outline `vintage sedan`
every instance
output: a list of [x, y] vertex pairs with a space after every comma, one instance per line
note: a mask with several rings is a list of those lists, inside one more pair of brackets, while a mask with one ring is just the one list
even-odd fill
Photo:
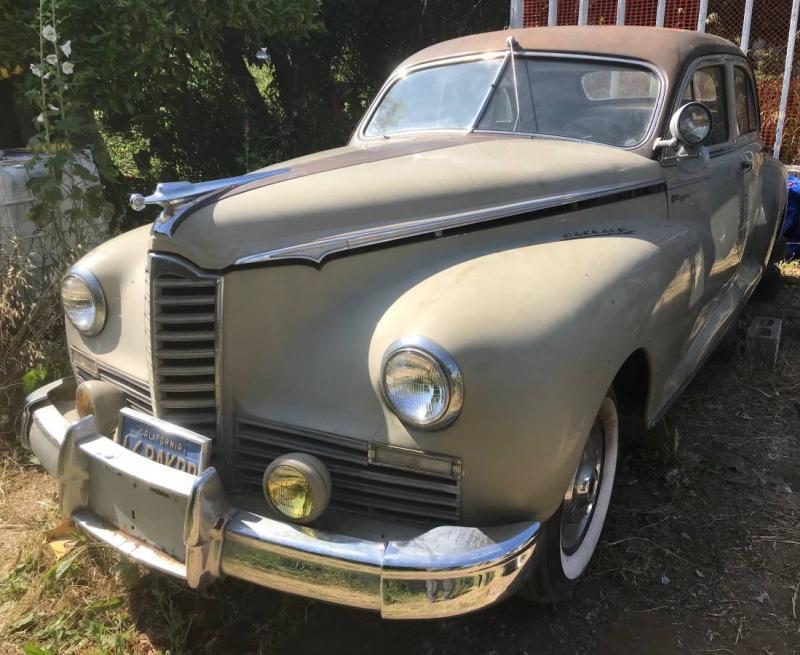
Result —
[[201, 587], [225, 575], [303, 596], [379, 611], [387, 618], [433, 618], [469, 612], [519, 591], [548, 602], [567, 596], [591, 560], [607, 514], [620, 448], [662, 416], [736, 317], [764, 274], [785, 203], [785, 169], [764, 152], [753, 73], [739, 49], [721, 38], [687, 31], [618, 27], [558, 27], [493, 32], [440, 43], [410, 57], [391, 75], [346, 146], [222, 181], [161, 183], [151, 196], [132, 195], [133, 208], [163, 207], [153, 224], [116, 237], [78, 261], [62, 282], [73, 377], [52, 383], [28, 397], [21, 437], [60, 484], [61, 511], [79, 527], [135, 560]]

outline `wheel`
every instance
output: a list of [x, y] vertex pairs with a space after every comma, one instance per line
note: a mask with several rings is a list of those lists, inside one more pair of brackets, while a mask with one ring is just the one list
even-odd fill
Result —
[[618, 406], [612, 390], [604, 399], [586, 442], [579, 463], [566, 491], [560, 508], [544, 525], [540, 545], [544, 550], [539, 563], [521, 592], [524, 597], [539, 602], [552, 603], [567, 599], [589, 563], [598, 543], [609, 505], [616, 471], [619, 433], [619, 419]]
[[753, 294], [753, 299], [757, 302], [769, 301], [777, 297], [782, 287], [782, 275], [779, 267], [775, 264], [768, 264], [765, 268], [761, 279]]

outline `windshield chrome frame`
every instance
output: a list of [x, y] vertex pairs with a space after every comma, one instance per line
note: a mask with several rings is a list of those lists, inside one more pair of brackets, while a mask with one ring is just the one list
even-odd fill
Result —
[[[385, 82], [359, 123], [351, 141], [368, 142], [382, 141], [397, 137], [411, 136], [421, 134], [489, 134], [540, 138], [562, 140], [581, 143], [593, 143], [628, 150], [634, 150], [643, 146], [652, 138], [665, 103], [667, 92], [667, 80], [662, 70], [650, 62], [638, 59], [600, 55], [523, 50], [515, 53], [516, 57], [528, 59], [561, 59], [619, 64], [631, 67], [644, 69], [654, 74], [658, 80], [659, 88], [649, 125], [642, 139], [634, 145], [620, 146], [593, 141], [537, 132], [477, 129], [479, 124], [487, 108], [495, 88], [507, 68], [510, 56], [509, 48], [437, 59], [398, 69]], [[414, 129], [395, 132], [386, 135], [366, 136], [365, 131], [385, 96], [398, 80], [420, 70], [485, 59], [503, 58], [496, 74], [470, 127], [466, 128]]]

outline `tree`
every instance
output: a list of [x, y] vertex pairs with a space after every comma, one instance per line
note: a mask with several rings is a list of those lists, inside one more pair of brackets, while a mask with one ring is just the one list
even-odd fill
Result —
[[284, 129], [290, 136], [286, 154], [295, 155], [341, 144], [346, 141], [367, 106], [391, 71], [406, 57], [431, 44], [466, 34], [504, 28], [508, 15], [508, 0], [421, 0], [394, 2], [375, 0], [324, 0], [320, 14], [322, 29], [300, 37], [277, 32], [266, 39], [281, 108], [285, 117]]
[[[317, 27], [318, 0], [225, 0], [218, 2], [185, 2], [184, 0], [52, 0], [60, 37], [71, 42], [74, 71], [67, 93], [71, 116], [81, 118], [86, 129], [75, 131], [74, 126], [60, 126], [55, 116], [52, 128], [69, 127], [70, 145], [77, 147], [91, 147], [115, 206], [122, 206], [122, 196], [133, 185], [151, 185], [158, 178], [209, 178], [229, 174], [244, 167], [245, 132], [274, 133], [278, 121], [244, 64], [246, 55], [254, 52], [266, 37], [279, 30], [283, 35], [302, 35]], [[0, 65], [22, 66], [27, 70], [36, 61], [39, 37], [39, 0], [0, 0]], [[102, 167], [106, 147], [112, 151], [115, 167]], [[26, 85], [34, 92], [39, 80], [28, 74]]]
[[[179, 0], [46, 0], [55, 5], [59, 35], [71, 42], [74, 71], [67, 93], [71, 117], [82, 119], [82, 130], [69, 129], [74, 147], [90, 146], [99, 165], [109, 200], [120, 210], [130, 190], [149, 191], [159, 181], [174, 179], [207, 179], [238, 174], [291, 156], [343, 144], [366, 106], [392, 68], [406, 56], [431, 43], [466, 33], [503, 28], [508, 12], [507, 0], [304, 0], [222, 0], [214, 3]], [[38, 51], [37, 0], [0, 0], [0, 66], [29, 68]], [[256, 60], [256, 52], [266, 46], [267, 62]], [[129, 214], [122, 225], [132, 225], [141, 216]], [[25, 75], [29, 88], [37, 82], [33, 75]], [[22, 76], [16, 76], [15, 87], [22, 87]]]

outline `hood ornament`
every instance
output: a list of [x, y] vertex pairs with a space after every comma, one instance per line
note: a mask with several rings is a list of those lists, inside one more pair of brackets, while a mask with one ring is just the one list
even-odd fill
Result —
[[199, 196], [241, 185], [290, 172], [291, 167], [258, 172], [232, 177], [196, 183], [185, 181], [158, 183], [155, 190], [149, 197], [136, 193], [129, 195], [129, 206], [135, 211], [143, 211], [147, 205], [158, 204], [164, 208], [175, 207]]

